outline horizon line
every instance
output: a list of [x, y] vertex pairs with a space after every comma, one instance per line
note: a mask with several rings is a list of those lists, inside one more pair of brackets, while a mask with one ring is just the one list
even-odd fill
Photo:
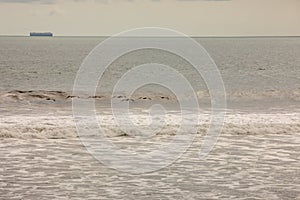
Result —
[[[219, 35], [190, 35], [192, 36], [187, 35], [188, 37], [197, 38], [255, 38], [274, 37], [300, 37], [300, 35]], [[95, 37], [113, 37], [114, 35], [75, 35], [55, 35], [54, 33], [53, 37]], [[0, 37], [33, 37], [35, 36], [25, 35], [9, 35], [5, 34], [1, 35], [0, 33]], [[160, 36], [163, 37], [177, 37], [175, 36]], [[142, 37], [140, 36], [126, 36], [129, 37]], [[155, 37], [153, 36], [141, 36], [144, 37]]]

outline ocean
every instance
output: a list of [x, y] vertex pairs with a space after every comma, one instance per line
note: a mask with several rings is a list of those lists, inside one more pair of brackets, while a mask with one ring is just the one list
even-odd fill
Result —
[[[38, 197], [61, 199], [68, 197], [75, 199], [147, 198], [154, 199], [170, 198], [175, 199], [223, 198], [290, 199], [299, 199], [299, 182], [300, 120], [300, 37], [268, 37], [192, 38], [204, 47], [216, 64], [222, 76], [226, 93], [227, 103], [222, 112], [226, 112], [223, 128], [213, 149], [204, 161], [199, 158], [199, 150], [211, 123], [211, 104], [210, 93], [203, 79], [188, 62], [169, 53], [151, 49], [136, 51], [120, 57], [111, 64], [100, 80], [94, 96], [73, 96], [73, 88], [77, 73], [84, 59], [105, 37], [8, 37], [0, 36], [0, 163], [2, 167], [0, 177], [0, 199], [18, 198], [41, 199]], [[164, 167], [143, 163], [135, 164], [137, 175], [116, 161], [111, 163], [113, 169], [100, 159], [92, 157], [84, 146], [85, 142], [80, 140], [80, 128], [76, 128], [72, 108], [72, 101], [77, 99], [92, 100], [95, 104], [96, 117], [106, 137], [119, 148], [139, 153], [150, 152], [163, 144], [170, 142], [181, 122], [180, 103], [172, 91], [154, 84], [139, 89], [131, 96], [122, 95], [116, 96], [112, 95], [112, 91], [122, 76], [129, 70], [142, 64], [151, 62], [160, 63], [173, 67], [189, 81], [197, 97], [199, 108], [199, 114], [191, 106], [185, 114], [190, 127], [196, 127], [196, 137], [181, 158], [175, 159]], [[115, 121], [111, 106], [112, 100], [118, 103], [129, 102], [131, 110], [129, 117], [133, 124], [124, 124]], [[183, 87], [177, 95], [184, 98], [190, 98]], [[156, 111], [154, 106], [164, 106], [164, 113]], [[103, 146], [100, 142], [98, 150], [103, 154]], [[145, 175], [142, 168], [151, 169]], [[164, 127], [150, 125], [156, 122]], [[141, 134], [144, 130], [151, 131], [145, 135]], [[181, 146], [180, 142], [176, 141], [175, 146]], [[193, 121], [200, 115], [200, 121]], [[98, 136], [91, 135], [92, 140]]]
[[[273, 109], [292, 110], [299, 109], [299, 99], [300, 83], [299, 79], [300, 51], [300, 41], [299, 37], [282, 38], [281, 37], [268, 38], [193, 38], [205, 48], [216, 63], [222, 76], [228, 101], [228, 108], [252, 109], [275, 110]], [[25, 101], [39, 100], [25, 91], [32, 91], [41, 95], [49, 96], [57, 100], [61, 99], [62, 93], [68, 96], [72, 95], [72, 91], [77, 72], [84, 59], [95, 46], [107, 38], [69, 37], [39, 38], [28, 37], [0, 37], [1, 48], [0, 61], [1, 72], [0, 87], [2, 98], [10, 92]], [[210, 96], [204, 81], [189, 64], [167, 53], [161, 53], [157, 50], [141, 50], [117, 59], [106, 72], [102, 78], [97, 91], [97, 95], [110, 97], [112, 88], [120, 77], [131, 68], [149, 62], [155, 62], [168, 65], [180, 71], [189, 81], [200, 99]], [[146, 90], [145, 94], [141, 93], [142, 96], [157, 95], [164, 92], [156, 88], [152, 91]], [[16, 90], [25, 92], [24, 94], [15, 93]], [[51, 95], [46, 93], [52, 91]]]

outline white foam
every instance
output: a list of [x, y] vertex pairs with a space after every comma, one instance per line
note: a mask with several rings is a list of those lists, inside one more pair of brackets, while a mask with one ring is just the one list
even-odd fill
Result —
[[[22, 139], [39, 138], [53, 139], [62, 138], [74, 138], [78, 137], [76, 130], [74, 118], [71, 116], [31, 116], [19, 115], [17, 116], [4, 116], [0, 117], [0, 138], [24, 138]], [[231, 113], [226, 115], [224, 127], [222, 134], [300, 134], [300, 113], [272, 114], [240, 114]], [[112, 136], [128, 135], [128, 134], [121, 130], [115, 120], [115, 117], [111, 115], [98, 116], [98, 121], [107, 136]], [[165, 125], [164, 130], [157, 134], [176, 135], [176, 128], [181, 122], [181, 116], [175, 113], [176, 114], [168, 114], [165, 116], [157, 116], [156, 121], [161, 122], [160, 121], [165, 120], [164, 125]], [[190, 126], [198, 126], [199, 130], [198, 131], [199, 134], [205, 134], [210, 124], [210, 116], [207, 112], [206, 114], [201, 114], [199, 124], [197, 121], [193, 121], [194, 116], [187, 116], [190, 120]], [[140, 128], [147, 127], [152, 122], [148, 115], [142, 114], [133, 114], [130, 116], [135, 126]], [[130, 130], [131, 131], [130, 135], [138, 134], [137, 128], [133, 126]]]

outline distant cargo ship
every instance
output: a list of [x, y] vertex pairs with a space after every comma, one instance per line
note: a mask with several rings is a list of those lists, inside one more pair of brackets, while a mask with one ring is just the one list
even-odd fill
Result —
[[40, 33], [36, 32], [32, 32], [31, 31], [30, 36], [38, 36], [49, 37], [53, 37], [53, 33], [49, 32]]

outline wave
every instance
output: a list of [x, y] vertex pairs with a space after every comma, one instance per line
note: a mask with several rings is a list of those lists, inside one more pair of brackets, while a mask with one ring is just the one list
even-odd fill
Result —
[[[75, 123], [73, 117], [69, 116], [57, 116], [53, 117], [47, 116], [7, 116], [0, 118], [0, 138], [39, 139], [65, 139], [78, 138]], [[292, 114], [274, 114], [270, 115], [262, 114], [231, 114], [226, 117], [224, 126], [221, 134], [242, 135], [253, 135], [276, 134], [281, 134], [285, 135], [290, 134], [300, 134], [300, 113], [294, 113]], [[115, 123], [113, 116], [106, 115], [99, 119], [99, 123], [104, 134], [108, 137], [134, 137], [139, 135], [141, 130], [149, 127], [149, 122], [147, 117], [143, 115], [133, 115], [133, 121], [138, 119], [137, 127], [126, 127], [126, 132]], [[155, 133], [155, 135], [164, 135], [169, 136], [175, 135], [179, 124], [180, 124], [180, 117], [177, 115], [169, 115], [168, 118], [169, 118], [168, 122], [162, 130]], [[205, 115], [199, 125], [191, 124], [191, 126], [197, 126], [199, 135], [205, 135], [210, 125], [209, 122], [210, 118], [209, 115]]]
[[113, 98], [115, 99], [119, 99], [123, 101], [129, 101], [148, 100], [146, 101], [153, 100], [163, 100], [170, 101], [175, 99], [177, 99], [171, 96], [161, 94], [149, 95], [143, 95], [131, 97], [128, 97], [124, 95], [112, 96], [108, 94], [91, 96], [87, 95], [75, 96], [70, 93], [62, 91], [47, 91], [41, 90], [33, 91], [29, 91], [13, 90], [15, 91], [4, 92], [0, 93], [0, 102], [8, 102], [13, 101], [11, 102], [32, 101], [46, 101], [50, 102], [65, 101], [69, 101], [74, 98], [89, 99], [109, 99]]
[[[74, 98], [91, 99], [103, 100], [112, 99], [118, 99], [121, 101], [176, 101], [177, 98], [173, 95], [169, 95], [158, 93], [149, 93], [143, 94], [139, 93], [129, 97], [125, 95], [111, 96], [111, 94], [103, 94], [91, 96], [87, 95], [73, 96], [71, 92], [59, 91], [47, 91], [43, 90], [31, 91], [13, 90], [15, 91], [0, 92], [0, 103], [11, 102], [20, 102], [24, 101], [31, 102], [39, 101], [50, 102], [66, 102], [70, 101]], [[253, 91], [235, 91], [226, 93], [228, 99], [247, 99], [251, 100], [270, 99], [287, 99], [296, 101], [300, 101], [300, 89], [295, 89], [293, 90], [275, 90]], [[209, 98], [211, 96], [207, 90], [196, 91], [196, 95], [201, 99]], [[192, 96], [187, 94], [183, 94], [184, 98], [189, 98]]]
[[[1, 126], [0, 134], [0, 138], [4, 139], [5, 138], [31, 139], [69, 139], [78, 138], [75, 126], [68, 127], [64, 126], [59, 127], [59, 126], [52, 127], [48, 126], [33, 125], [29, 126]], [[267, 125], [263, 124], [248, 124], [244, 125], [230, 124], [225, 124], [225, 125], [221, 134], [244, 135], [254, 135], [277, 134], [300, 134], [300, 124], [287, 125], [285, 124], [271, 124]], [[124, 137], [133, 135], [138, 134], [134, 129], [129, 133], [122, 130], [118, 127], [112, 126], [101, 127], [107, 137]], [[176, 126], [170, 126], [166, 129], [156, 134], [157, 135], [176, 135]], [[199, 127], [197, 134], [204, 135], [207, 133], [207, 129], [209, 125], [203, 125]]]
[[50, 101], [54, 101], [67, 99], [69, 95], [68, 94], [67, 92], [59, 91], [29, 91], [13, 90], [15, 91], [3, 92], [4, 93], [0, 94], [1, 102], [10, 101], [18, 102], [19, 101], [29, 101], [33, 100]]

